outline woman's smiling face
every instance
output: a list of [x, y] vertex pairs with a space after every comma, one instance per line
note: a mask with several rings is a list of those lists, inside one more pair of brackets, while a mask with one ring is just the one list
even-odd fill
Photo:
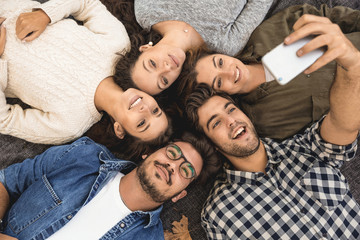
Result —
[[195, 68], [196, 72], [198, 73], [197, 78], [197, 83], [205, 83], [212, 87], [216, 91], [223, 91], [231, 95], [235, 94], [244, 93], [244, 86], [248, 85], [250, 80], [249, 73], [247, 66], [237, 59], [226, 55], [220, 54], [214, 54], [203, 57], [197, 61]]
[[146, 93], [139, 90], [132, 88], [130, 88], [122, 94], [120, 104], [116, 107], [119, 113], [114, 118], [116, 122], [120, 123], [121, 126], [127, 133], [144, 141], [149, 141], [154, 139], [160, 136], [168, 127], [168, 120], [166, 115], [158, 105], [155, 99]]
[[184, 62], [186, 57], [185, 53], [182, 49], [165, 44], [159, 43], [154, 46], [148, 44], [140, 47], [140, 51], [142, 51], [142, 53], [139, 57], [134, 66], [131, 73], [133, 81], [138, 88], [147, 93], [151, 95], [155, 95], [161, 92], [166, 89], [176, 80], [180, 73]]

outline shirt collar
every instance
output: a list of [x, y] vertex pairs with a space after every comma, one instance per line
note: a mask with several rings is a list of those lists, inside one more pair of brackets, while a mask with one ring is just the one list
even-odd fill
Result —
[[[255, 185], [257, 181], [259, 181], [266, 175], [262, 172], [248, 172], [231, 169], [229, 164], [224, 164], [224, 170], [226, 174], [227, 179], [230, 183], [234, 183], [247, 184]], [[273, 156], [277, 156], [272, 154], [273, 149], [266, 143], [263, 141], [268, 159], [268, 162], [266, 166], [266, 171], [267, 173], [270, 167], [270, 166], [276, 164], [280, 163], [283, 159], [277, 158], [276, 161], [273, 157]]]

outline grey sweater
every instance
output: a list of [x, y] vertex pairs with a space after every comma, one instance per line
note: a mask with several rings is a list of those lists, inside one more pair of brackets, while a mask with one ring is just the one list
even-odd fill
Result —
[[145, 29], [150, 30], [151, 26], [159, 22], [169, 20], [176, 20], [186, 22], [195, 28], [197, 32], [201, 35], [208, 47], [212, 50], [230, 55], [234, 55], [243, 49], [254, 29], [261, 23], [270, 7], [273, 0], [251, 0], [247, 1], [243, 0], [135, 0], [135, 13], [138, 23]]

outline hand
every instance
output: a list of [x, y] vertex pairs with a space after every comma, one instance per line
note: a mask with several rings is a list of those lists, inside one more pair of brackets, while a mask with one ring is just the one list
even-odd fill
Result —
[[7, 235], [5, 235], [0, 233], [0, 239], [5, 240], [16, 240], [18, 239]]
[[46, 28], [49, 22], [50, 24], [50, 19], [46, 13], [42, 10], [36, 10], [36, 11], [25, 13], [20, 14], [16, 22], [16, 34], [17, 36], [20, 40], [28, 42], [33, 40], [39, 36]]
[[297, 20], [294, 26], [294, 32], [287, 37], [284, 42], [286, 44], [290, 44], [300, 39], [310, 35], [315, 35], [315, 38], [298, 50], [297, 54], [299, 57], [318, 48], [326, 46], [327, 48], [324, 54], [307, 69], [305, 71], [305, 75], [313, 72], [330, 62], [334, 60], [345, 69], [347, 69], [357, 64], [359, 57], [359, 52], [342, 32], [340, 28], [337, 24], [333, 24], [328, 18], [305, 14]]
[[3, 53], [5, 48], [6, 36], [6, 30], [4, 26], [1, 24], [7, 19], [0, 17], [0, 27], [1, 25], [0, 30], [0, 57], [1, 57]]

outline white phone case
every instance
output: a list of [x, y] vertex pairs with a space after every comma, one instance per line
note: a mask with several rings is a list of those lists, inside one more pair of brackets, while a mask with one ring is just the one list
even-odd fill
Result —
[[295, 42], [289, 45], [282, 43], [269, 52], [263, 56], [262, 61], [264, 66], [273, 76], [277, 80], [279, 84], [283, 85], [286, 84], [316, 61], [324, 52], [322, 49], [317, 49], [304, 55], [299, 58], [296, 54], [297, 51], [314, 37], [306, 37]]

